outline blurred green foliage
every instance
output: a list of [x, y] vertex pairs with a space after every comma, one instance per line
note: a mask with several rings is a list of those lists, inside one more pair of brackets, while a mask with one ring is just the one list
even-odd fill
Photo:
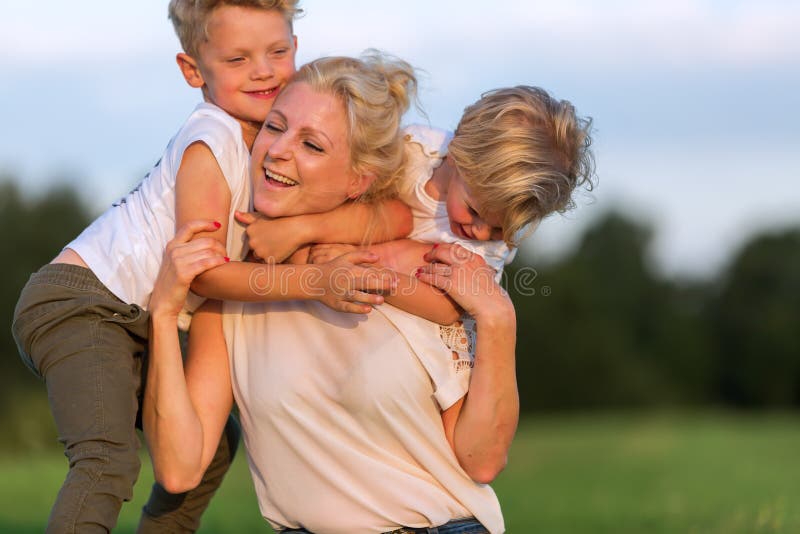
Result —
[[[660, 277], [649, 263], [647, 251], [653, 234], [652, 229], [619, 213], [607, 213], [587, 231], [576, 248], [561, 261], [536, 269], [516, 263], [507, 269], [506, 280], [518, 312], [518, 378], [523, 412], [635, 406], [698, 405], [793, 408], [800, 405], [800, 228], [755, 237], [739, 251], [714, 281], [672, 280]], [[89, 223], [91, 214], [73, 189], [59, 186], [33, 199], [22, 194], [12, 179], [0, 177], [0, 222], [3, 228], [4, 274], [0, 288], [0, 353], [0, 398], [8, 408], [0, 418], [5, 426], [0, 448], [31, 448], [44, 435], [50, 436], [49, 417], [40, 426], [32, 423], [46, 412], [42, 384], [21, 364], [9, 329], [18, 294], [30, 274], [52, 258]]]
[[507, 270], [507, 286], [513, 297], [518, 317], [517, 368], [523, 411], [604, 407], [674, 405], [727, 405], [739, 407], [797, 407], [800, 401], [800, 230], [792, 229], [753, 238], [713, 281], [668, 280], [658, 276], [646, 258], [652, 230], [617, 213], [608, 213], [586, 232], [576, 249], [562, 261], [536, 270], [514, 264]]
[[0, 335], [0, 400], [6, 400], [13, 394], [36, 383], [34, 378], [20, 362], [10, 330], [15, 305], [20, 292], [30, 275], [42, 265], [48, 262], [91, 221], [88, 211], [75, 190], [66, 186], [54, 188], [42, 195], [34, 198], [25, 197], [12, 179], [0, 177], [0, 226], [2, 230], [2, 251], [5, 256], [2, 281], [0, 283]]

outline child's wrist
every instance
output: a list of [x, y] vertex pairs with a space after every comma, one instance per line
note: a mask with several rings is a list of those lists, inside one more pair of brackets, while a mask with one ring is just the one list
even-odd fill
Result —
[[292, 216], [292, 225], [290, 229], [292, 233], [292, 238], [299, 249], [303, 246], [319, 242], [321, 242], [319, 228], [318, 218], [315, 214]]
[[476, 322], [479, 327], [490, 329], [506, 328], [509, 327], [515, 328], [516, 322], [516, 313], [512, 302], [507, 297], [499, 299], [493, 299], [481, 303], [478, 309], [469, 312]]

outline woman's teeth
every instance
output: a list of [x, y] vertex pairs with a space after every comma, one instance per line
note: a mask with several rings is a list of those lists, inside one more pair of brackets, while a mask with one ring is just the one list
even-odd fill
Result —
[[298, 184], [298, 182], [289, 178], [270, 171], [271, 170], [265, 169], [265, 173], [268, 179], [281, 183], [286, 185], [293, 186]]

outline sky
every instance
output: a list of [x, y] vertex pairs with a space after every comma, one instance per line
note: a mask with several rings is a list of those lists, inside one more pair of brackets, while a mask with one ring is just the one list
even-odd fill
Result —
[[[408, 0], [404, 2], [343, 0], [304, 0], [305, 15], [294, 24], [299, 41], [298, 64], [323, 55], [354, 55], [373, 47], [404, 58], [422, 71], [421, 101], [432, 125], [454, 129], [463, 108], [489, 89], [518, 84], [537, 85], [574, 104], [580, 114], [593, 117], [599, 187], [578, 197], [578, 209], [546, 219], [524, 248], [524, 256], [534, 262], [557, 258], [574, 246], [584, 230], [610, 209], [616, 209], [654, 228], [651, 256], [656, 270], [670, 277], [711, 277], [722, 270], [738, 248], [756, 233], [800, 224], [800, 176], [796, 162], [800, 149], [800, 3], [795, 0], [690, 0], [654, 1], [616, 0], [512, 0], [492, 5], [472, 0]], [[70, 3], [47, 0], [6, 6], [0, 24], [0, 175], [13, 176], [33, 195], [56, 183], [74, 184], [97, 213], [131, 188], [146, 173], [201, 96], [185, 84], [173, 60], [179, 46], [166, 15], [166, 0], [143, 0], [121, 3], [93, 0]]]

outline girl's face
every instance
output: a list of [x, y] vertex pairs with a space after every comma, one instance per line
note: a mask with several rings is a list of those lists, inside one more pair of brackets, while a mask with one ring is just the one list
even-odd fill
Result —
[[478, 211], [481, 207], [470, 193], [466, 184], [456, 169], [455, 165], [451, 163], [454, 170], [448, 185], [446, 204], [451, 231], [456, 235], [465, 239], [482, 241], [503, 239], [502, 216], [498, 214], [486, 214], [480, 215]]
[[369, 175], [356, 173], [352, 166], [345, 113], [341, 102], [331, 94], [317, 92], [304, 82], [295, 82], [286, 86], [276, 100], [255, 140], [252, 152], [252, 178], [255, 210], [269, 217], [277, 217], [325, 212], [337, 207], [350, 198], [355, 198], [365, 191], [371, 181]]

